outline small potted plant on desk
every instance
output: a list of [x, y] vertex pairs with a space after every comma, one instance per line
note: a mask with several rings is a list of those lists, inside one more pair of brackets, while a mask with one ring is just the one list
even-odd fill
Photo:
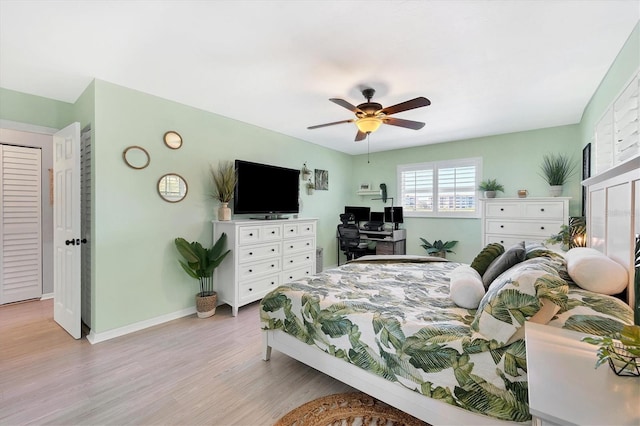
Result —
[[435, 240], [432, 244], [423, 238], [419, 239], [424, 243], [420, 246], [426, 250], [427, 254], [443, 258], [446, 258], [446, 253], [456, 253], [451, 250], [459, 241], [450, 241], [444, 242], [441, 240]]
[[210, 249], [205, 248], [198, 242], [192, 242], [190, 243], [183, 238], [175, 238], [175, 244], [177, 249], [185, 261], [179, 260], [180, 265], [189, 276], [198, 280], [200, 285], [200, 292], [195, 296], [197, 316], [200, 318], [206, 318], [214, 315], [217, 304], [217, 294], [213, 288], [213, 272], [220, 264], [231, 250], [224, 251], [226, 240], [226, 234], [222, 233], [220, 237]]
[[496, 179], [488, 179], [481, 182], [478, 188], [479, 190], [484, 191], [485, 198], [495, 198], [497, 192], [504, 192], [504, 188], [502, 184], [498, 183]]

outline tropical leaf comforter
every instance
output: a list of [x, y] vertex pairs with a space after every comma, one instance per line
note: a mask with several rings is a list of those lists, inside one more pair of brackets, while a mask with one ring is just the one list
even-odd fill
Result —
[[[262, 299], [260, 312], [263, 329], [279, 329], [334, 356], [422, 394], [468, 410], [501, 419], [519, 422], [529, 420], [525, 348], [524, 340], [520, 340], [507, 344], [484, 338], [472, 327], [476, 311], [457, 307], [449, 298], [449, 273], [461, 264], [450, 262], [424, 263], [350, 263], [314, 276], [307, 277], [277, 288]], [[585, 291], [570, 285], [563, 306], [550, 325], [601, 335], [632, 321], [631, 310], [617, 299]]]

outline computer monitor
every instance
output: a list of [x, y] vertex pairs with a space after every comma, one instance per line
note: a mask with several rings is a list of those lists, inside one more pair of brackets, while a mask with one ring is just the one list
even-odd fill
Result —
[[403, 210], [401, 206], [395, 207], [384, 207], [384, 218], [385, 222], [394, 223], [396, 229], [398, 228], [398, 224], [403, 222]]
[[352, 213], [355, 218], [355, 222], [366, 222], [370, 220], [370, 207], [345, 206], [344, 213]]
[[384, 222], [384, 212], [370, 212], [370, 221], [373, 222]]

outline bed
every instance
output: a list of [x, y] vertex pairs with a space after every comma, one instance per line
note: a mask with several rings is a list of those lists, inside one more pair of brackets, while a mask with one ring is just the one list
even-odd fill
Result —
[[[633, 324], [633, 312], [627, 302], [619, 298], [584, 289], [573, 282], [567, 257], [539, 245], [522, 243], [523, 256], [516, 264], [509, 264], [494, 277], [475, 308], [461, 307], [452, 301], [454, 276], [469, 266], [430, 257], [416, 258], [370, 257], [283, 285], [264, 297], [260, 310], [264, 343], [263, 359], [268, 360], [273, 348], [431, 424], [521, 424], [531, 420], [528, 408], [527, 371], [523, 333], [527, 321], [542, 322], [552, 326], [598, 335], [619, 331], [623, 324]], [[632, 267], [624, 268], [618, 264], [622, 270], [625, 285], [633, 275]]]

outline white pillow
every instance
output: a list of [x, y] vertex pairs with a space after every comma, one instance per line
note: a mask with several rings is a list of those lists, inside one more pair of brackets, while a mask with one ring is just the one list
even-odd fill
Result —
[[460, 265], [450, 273], [450, 297], [457, 306], [468, 309], [476, 309], [485, 294], [485, 290], [482, 279], [478, 271], [473, 268], [469, 265]]
[[611, 295], [617, 294], [623, 291], [626, 287], [628, 283], [628, 274], [624, 267], [599, 251], [592, 248], [577, 247], [569, 250], [565, 255], [568, 273], [574, 282], [582, 288], [591, 291], [602, 294]]

